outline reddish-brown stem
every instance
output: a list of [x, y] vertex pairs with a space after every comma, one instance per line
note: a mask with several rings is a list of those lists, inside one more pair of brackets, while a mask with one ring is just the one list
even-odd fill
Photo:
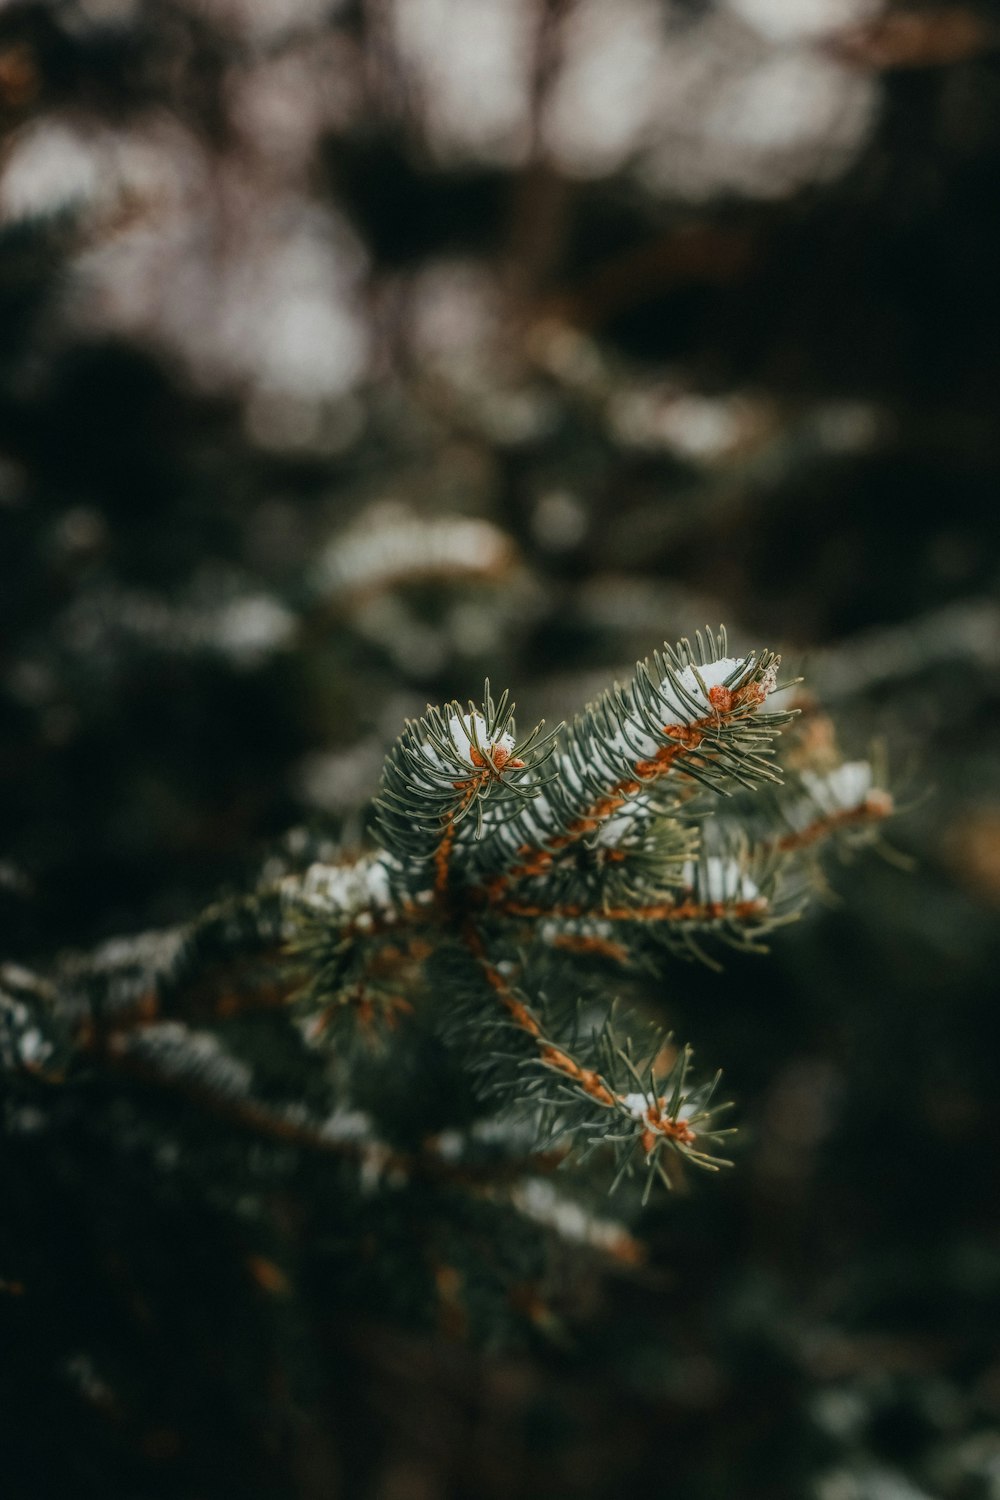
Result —
[[551, 940], [551, 946], [572, 952], [603, 957], [622, 965], [628, 961], [628, 953], [624, 946], [602, 937], [577, 933], [556, 934]]
[[893, 809], [892, 797], [887, 793], [877, 790], [869, 793], [863, 804], [821, 816], [801, 830], [793, 831], [776, 839], [773, 846], [782, 852], [789, 852], [812, 846], [842, 828], [881, 821], [890, 815]]
[[450, 858], [455, 836], [455, 825], [453, 817], [449, 815], [441, 841], [434, 855], [435, 876], [434, 891], [437, 896], [443, 896], [447, 888], [450, 869]]
[[466, 927], [464, 934], [467, 945], [477, 960], [487, 980], [502, 1005], [516, 1025], [529, 1036], [537, 1050], [540, 1061], [578, 1086], [582, 1091], [602, 1107], [611, 1108], [621, 1102], [622, 1096], [616, 1094], [597, 1071], [582, 1066], [560, 1046], [545, 1037], [540, 1023], [524, 1003], [517, 998], [498, 969], [487, 959], [481, 936], [471, 927]]
[[575, 921], [648, 922], [663, 921], [667, 922], [700, 921], [730, 918], [746, 921], [761, 914], [764, 904], [761, 897], [737, 902], [699, 902], [689, 899], [676, 902], [665, 902], [633, 907], [611, 907], [594, 909], [572, 904], [549, 907], [511, 901], [504, 902], [500, 908], [504, 914], [529, 920], [544, 919]]

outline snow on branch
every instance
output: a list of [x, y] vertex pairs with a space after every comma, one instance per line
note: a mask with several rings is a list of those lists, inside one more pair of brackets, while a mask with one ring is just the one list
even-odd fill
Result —
[[[509, 694], [434, 708], [408, 724], [387, 757], [373, 816], [379, 848], [284, 874], [259, 889], [218, 902], [184, 928], [115, 941], [65, 960], [50, 981], [9, 975], [0, 999], [0, 1054], [5, 1072], [29, 1081], [71, 1082], [76, 1067], [121, 1070], [190, 1096], [250, 1130], [308, 1145], [324, 1118], [365, 1119], [363, 1161], [381, 1160], [383, 1138], [395, 1139], [394, 1155], [424, 1148], [401, 1138], [407, 1088], [432, 1089], [427, 1056], [447, 1058], [456, 1125], [467, 1132], [471, 1119], [496, 1127], [522, 1166], [497, 1151], [481, 1169], [530, 1176], [546, 1160], [606, 1161], [613, 1184], [638, 1176], [645, 1197], [657, 1182], [670, 1186], [683, 1163], [714, 1169], [724, 1164], [716, 1077], [698, 1078], [690, 1055], [609, 998], [609, 979], [621, 972], [661, 979], [679, 956], [716, 963], [719, 945], [762, 952], [762, 939], [798, 914], [810, 891], [808, 875], [831, 842], [871, 842], [893, 805], [881, 766], [839, 758], [831, 732], [799, 736], [784, 785], [773, 742], [794, 713], [770, 708], [780, 661], [771, 651], [730, 654], [723, 630], [655, 652], [563, 730], [518, 735]], [[280, 1092], [281, 1058], [316, 1066], [308, 1121], [300, 1097]], [[274, 1058], [251, 1045], [258, 1034], [274, 1036]]]

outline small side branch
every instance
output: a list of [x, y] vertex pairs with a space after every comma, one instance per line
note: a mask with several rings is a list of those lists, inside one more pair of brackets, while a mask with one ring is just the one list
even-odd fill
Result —
[[748, 900], [734, 901], [698, 901], [688, 898], [633, 907], [588, 908], [581, 905], [569, 904], [548, 907], [512, 901], [503, 903], [501, 910], [507, 915], [526, 920], [545, 919], [571, 921], [637, 923], [671, 922], [696, 924], [724, 920], [740, 923], [759, 921], [766, 911], [767, 903], [760, 897]]
[[613, 1107], [616, 1101], [614, 1093], [595, 1070], [583, 1067], [563, 1048], [545, 1036], [541, 1023], [525, 1002], [518, 997], [496, 965], [488, 959], [482, 939], [477, 931], [469, 925], [462, 934], [467, 946], [475, 958], [486, 980], [514, 1025], [531, 1041], [542, 1064], [572, 1081], [587, 1096], [603, 1107]]
[[889, 793], [882, 791], [873, 791], [857, 806], [840, 809], [820, 816], [801, 829], [793, 830], [774, 840], [773, 847], [783, 853], [790, 853], [812, 847], [847, 829], [875, 825], [887, 819], [894, 810], [893, 800]]

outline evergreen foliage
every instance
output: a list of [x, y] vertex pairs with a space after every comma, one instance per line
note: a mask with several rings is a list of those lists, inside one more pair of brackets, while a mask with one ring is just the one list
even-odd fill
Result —
[[[843, 837], [870, 842], [893, 804], [866, 764], [835, 764], [827, 741], [818, 765], [800, 762], [785, 783], [773, 741], [796, 715], [768, 701], [783, 693], [773, 652], [729, 657], [725, 634], [708, 631], [639, 663], [632, 680], [607, 692], [564, 729], [518, 737], [510, 695], [436, 709], [409, 723], [386, 759], [373, 824], [381, 850], [309, 867], [211, 908], [186, 928], [108, 942], [91, 955], [69, 958], [46, 980], [9, 969], [3, 999], [5, 1070], [21, 1089], [90, 1089], [109, 1069], [183, 1095], [256, 1133], [330, 1152], [348, 1163], [354, 1192], [391, 1191], [422, 1169], [460, 1175], [488, 1139], [490, 1161], [473, 1166], [473, 1180], [505, 1177], [507, 1203], [531, 1177], [565, 1161], [615, 1159], [611, 1187], [638, 1173], [646, 1200], [656, 1179], [671, 1188], [678, 1159], [715, 1170], [725, 1164], [717, 1077], [703, 1080], [691, 1070], [691, 1051], [605, 1000], [610, 975], [641, 971], [669, 982], [677, 954], [706, 956], [717, 941], [751, 949], [800, 908], [820, 846]], [[440, 1101], [434, 1132], [409, 1130], [392, 1081], [402, 1074]], [[320, 1057], [310, 1088], [298, 1091], [304, 1047]], [[762, 785], [770, 791], [765, 813], [752, 819], [734, 793], [751, 803]]]

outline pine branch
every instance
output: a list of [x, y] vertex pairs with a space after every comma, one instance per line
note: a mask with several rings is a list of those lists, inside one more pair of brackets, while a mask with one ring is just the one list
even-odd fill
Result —
[[[52, 979], [8, 978], [2, 1003], [4, 1068], [27, 1079], [63, 1081], [105, 1069], [180, 1092], [242, 1126], [302, 1145], [323, 1145], [325, 1120], [361, 1110], [371, 1160], [381, 1152], [379, 1116], [396, 1137], [392, 1152], [410, 1157], [398, 1078], [409, 1068], [422, 1089], [446, 1065], [459, 1117], [521, 1118], [534, 1156], [555, 1149], [560, 1159], [610, 1156], [613, 1184], [639, 1173], [645, 1195], [684, 1161], [714, 1170], [725, 1163], [714, 1080], [693, 1078], [688, 1047], [678, 1050], [606, 1000], [603, 975], [619, 971], [660, 975], [678, 955], [715, 964], [719, 945], [762, 952], [763, 939], [799, 914], [824, 849], [872, 841], [893, 804], [876, 763], [841, 761], [830, 732], [815, 717], [788, 752], [786, 782], [772, 742], [794, 713], [764, 708], [777, 686], [777, 658], [766, 652], [730, 658], [724, 633], [706, 633], [641, 662], [632, 681], [605, 694], [566, 730], [518, 738], [510, 696], [436, 709], [409, 723], [387, 758], [374, 818], [381, 849], [337, 865], [314, 864], [250, 894], [217, 903], [184, 929], [118, 941], [64, 960]], [[255, 1026], [284, 1039], [271, 1059], [254, 1050]]]
[[482, 839], [488, 814], [492, 831], [535, 795], [539, 784], [538, 772], [554, 749], [554, 733], [543, 737], [540, 724], [519, 744], [512, 733], [513, 707], [506, 692], [496, 704], [486, 681], [482, 708], [470, 703], [466, 712], [456, 701], [442, 710], [429, 706], [424, 717], [409, 722], [387, 759], [376, 804], [376, 828], [385, 849], [408, 870], [434, 863], [434, 891], [441, 896], [447, 888], [456, 841], [468, 842], [469, 835], [461, 825], [471, 816], [474, 839]]
[[702, 786], [719, 793], [780, 779], [771, 761], [771, 740], [791, 714], [758, 712], [777, 684], [778, 659], [771, 652], [739, 659], [727, 657], [725, 632], [697, 634], [695, 648], [687, 640], [640, 663], [630, 684], [614, 687], [577, 719], [560, 746], [552, 786], [497, 832], [496, 839], [479, 853], [478, 865], [491, 869], [486, 888], [494, 899], [507, 887], [545, 875], [579, 843], [596, 836], [624, 810], [630, 817], [638, 806], [672, 809]]

